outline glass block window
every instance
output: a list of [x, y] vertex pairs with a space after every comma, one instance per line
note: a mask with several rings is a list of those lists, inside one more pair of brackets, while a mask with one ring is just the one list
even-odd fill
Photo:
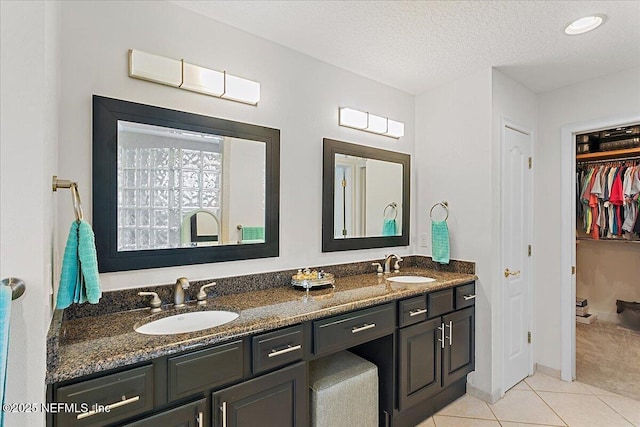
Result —
[[[147, 147], [124, 146], [119, 143], [118, 150], [118, 251], [171, 248], [182, 247], [181, 232], [182, 219], [195, 209], [204, 208], [220, 218], [220, 200], [222, 169], [222, 153], [189, 148]], [[188, 242], [183, 246], [191, 246]]]

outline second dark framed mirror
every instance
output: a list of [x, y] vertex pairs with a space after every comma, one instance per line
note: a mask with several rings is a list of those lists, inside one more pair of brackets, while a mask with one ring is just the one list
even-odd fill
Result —
[[322, 251], [327, 252], [397, 246], [407, 246], [409, 242], [410, 216], [410, 155], [331, 139], [325, 138], [323, 142]]

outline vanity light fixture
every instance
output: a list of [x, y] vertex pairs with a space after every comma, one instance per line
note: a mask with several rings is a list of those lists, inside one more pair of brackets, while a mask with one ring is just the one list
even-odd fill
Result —
[[572, 22], [571, 24], [567, 25], [564, 31], [566, 35], [577, 35], [585, 33], [593, 30], [600, 26], [604, 21], [605, 15], [593, 15], [589, 16], [583, 17]]
[[341, 107], [339, 110], [339, 125], [382, 135], [398, 139], [404, 135], [404, 123], [396, 121], [380, 116], [346, 107]]
[[163, 57], [138, 50], [133, 49], [129, 51], [129, 77], [136, 78], [180, 88], [207, 95], [235, 101], [256, 106], [260, 99], [260, 83], [229, 74], [224, 71], [217, 71], [186, 62], [182, 59], [178, 60]]

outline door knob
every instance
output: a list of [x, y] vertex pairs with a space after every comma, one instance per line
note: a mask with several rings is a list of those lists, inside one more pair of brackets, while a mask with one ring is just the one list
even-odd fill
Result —
[[520, 270], [511, 272], [507, 267], [504, 272], [504, 277], [507, 278], [510, 276], [515, 276], [520, 274]]

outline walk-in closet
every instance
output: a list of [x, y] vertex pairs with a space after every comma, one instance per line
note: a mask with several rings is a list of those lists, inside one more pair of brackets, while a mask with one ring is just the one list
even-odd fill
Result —
[[578, 381], [637, 399], [640, 394], [640, 295], [640, 156], [640, 123], [576, 135], [576, 323], [576, 377]]

